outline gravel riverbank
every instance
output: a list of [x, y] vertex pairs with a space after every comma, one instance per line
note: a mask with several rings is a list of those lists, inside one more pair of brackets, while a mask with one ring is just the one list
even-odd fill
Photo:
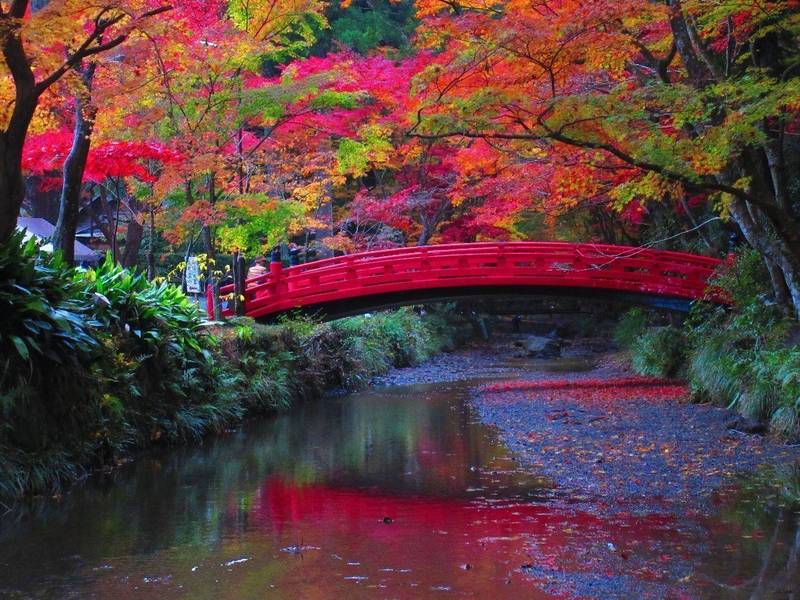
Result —
[[[521, 461], [553, 481], [556, 488], [578, 496], [594, 495], [629, 502], [639, 497], [681, 504], [690, 499], [698, 505], [705, 505], [715, 490], [744, 473], [800, 459], [800, 447], [787, 446], [762, 435], [750, 434], [728, 428], [737, 418], [733, 411], [710, 405], [689, 403], [680, 382], [654, 382], [634, 379], [626, 365], [612, 354], [583, 352], [596, 341], [575, 344], [569, 357], [551, 360], [534, 360], [520, 356], [515, 341], [523, 336], [502, 336], [488, 345], [475, 344], [436, 358], [418, 367], [396, 369], [375, 381], [377, 387], [468, 380], [476, 380], [470, 400], [480, 420], [498, 428], [506, 444], [519, 455]], [[488, 386], [481, 380], [501, 381]], [[548, 381], [561, 387], [551, 390]]]

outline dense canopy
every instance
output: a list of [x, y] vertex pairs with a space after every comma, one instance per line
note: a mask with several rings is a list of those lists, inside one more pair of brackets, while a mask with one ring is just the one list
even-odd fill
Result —
[[794, 1], [625, 0], [621, 1], [356, 0], [330, 3], [316, 0], [204, 1], [111, 0], [91, 5], [70, 0], [0, 1], [3, 50], [0, 124], [0, 237], [8, 238], [20, 212], [58, 220], [56, 244], [70, 257], [75, 232], [87, 218], [114, 241], [113, 251], [126, 266], [146, 262], [154, 276], [162, 258], [201, 246], [208, 255], [239, 250], [252, 257], [284, 242], [324, 252], [455, 241], [562, 239], [655, 245], [724, 256], [733, 234], [761, 252], [772, 277], [774, 297], [786, 306], [800, 306], [800, 213], [797, 201], [800, 119], [800, 3]]

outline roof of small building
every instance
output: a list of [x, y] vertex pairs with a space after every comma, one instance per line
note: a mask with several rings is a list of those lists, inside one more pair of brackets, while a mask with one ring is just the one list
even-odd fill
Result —
[[[26, 240], [33, 236], [45, 241], [50, 241], [56, 228], [50, 222], [42, 218], [23, 217], [19, 217], [17, 221], [17, 228], [27, 231]], [[75, 243], [75, 259], [78, 263], [82, 262], [97, 263], [100, 259], [100, 255], [89, 247], [76, 240]], [[48, 250], [52, 250], [51, 244], [44, 244], [43, 249]]]

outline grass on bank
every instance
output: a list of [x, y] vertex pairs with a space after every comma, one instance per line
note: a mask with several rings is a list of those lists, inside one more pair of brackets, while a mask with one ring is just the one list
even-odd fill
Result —
[[633, 309], [622, 318], [615, 331], [615, 339], [620, 346], [629, 352], [633, 366], [640, 373], [655, 376], [675, 376], [687, 378], [695, 399], [733, 408], [743, 415], [768, 423], [772, 432], [783, 439], [800, 440], [800, 327], [769, 300], [764, 290], [769, 289], [768, 276], [757, 252], [742, 249], [733, 263], [725, 266], [718, 273], [712, 283], [735, 301], [731, 310], [701, 302], [694, 306], [683, 326], [652, 326], [658, 318], [640, 309]]
[[123, 270], [109, 259], [96, 269], [86, 271], [69, 267], [57, 256], [40, 253], [36, 244], [15, 235], [10, 244], [0, 247], [0, 409], [0, 503], [10, 504], [28, 495], [58, 493], [63, 485], [96, 468], [111, 465], [136, 449], [155, 444], [186, 442], [219, 432], [249, 416], [283, 410], [300, 398], [312, 398], [331, 387], [356, 388], [393, 366], [415, 364], [433, 354], [453, 347], [468, 331], [464, 323], [447, 311], [420, 313], [407, 309], [322, 324], [303, 319], [287, 320], [271, 327], [240, 318], [223, 327], [206, 328], [196, 307], [175, 286], [149, 283], [142, 274]]

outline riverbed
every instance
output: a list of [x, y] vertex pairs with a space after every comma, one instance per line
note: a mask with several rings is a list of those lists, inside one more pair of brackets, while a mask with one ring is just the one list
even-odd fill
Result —
[[301, 405], [288, 414], [252, 423], [202, 445], [149, 453], [113, 473], [78, 486], [59, 501], [46, 501], [0, 519], [0, 598], [197, 599], [336, 598], [793, 598], [799, 587], [800, 520], [781, 489], [789, 480], [753, 477], [799, 459], [800, 451], [762, 437], [728, 430], [726, 410], [686, 403], [679, 384], [638, 380], [601, 356], [542, 361], [520, 357], [504, 346], [463, 350], [418, 367], [391, 372], [368, 391]]

